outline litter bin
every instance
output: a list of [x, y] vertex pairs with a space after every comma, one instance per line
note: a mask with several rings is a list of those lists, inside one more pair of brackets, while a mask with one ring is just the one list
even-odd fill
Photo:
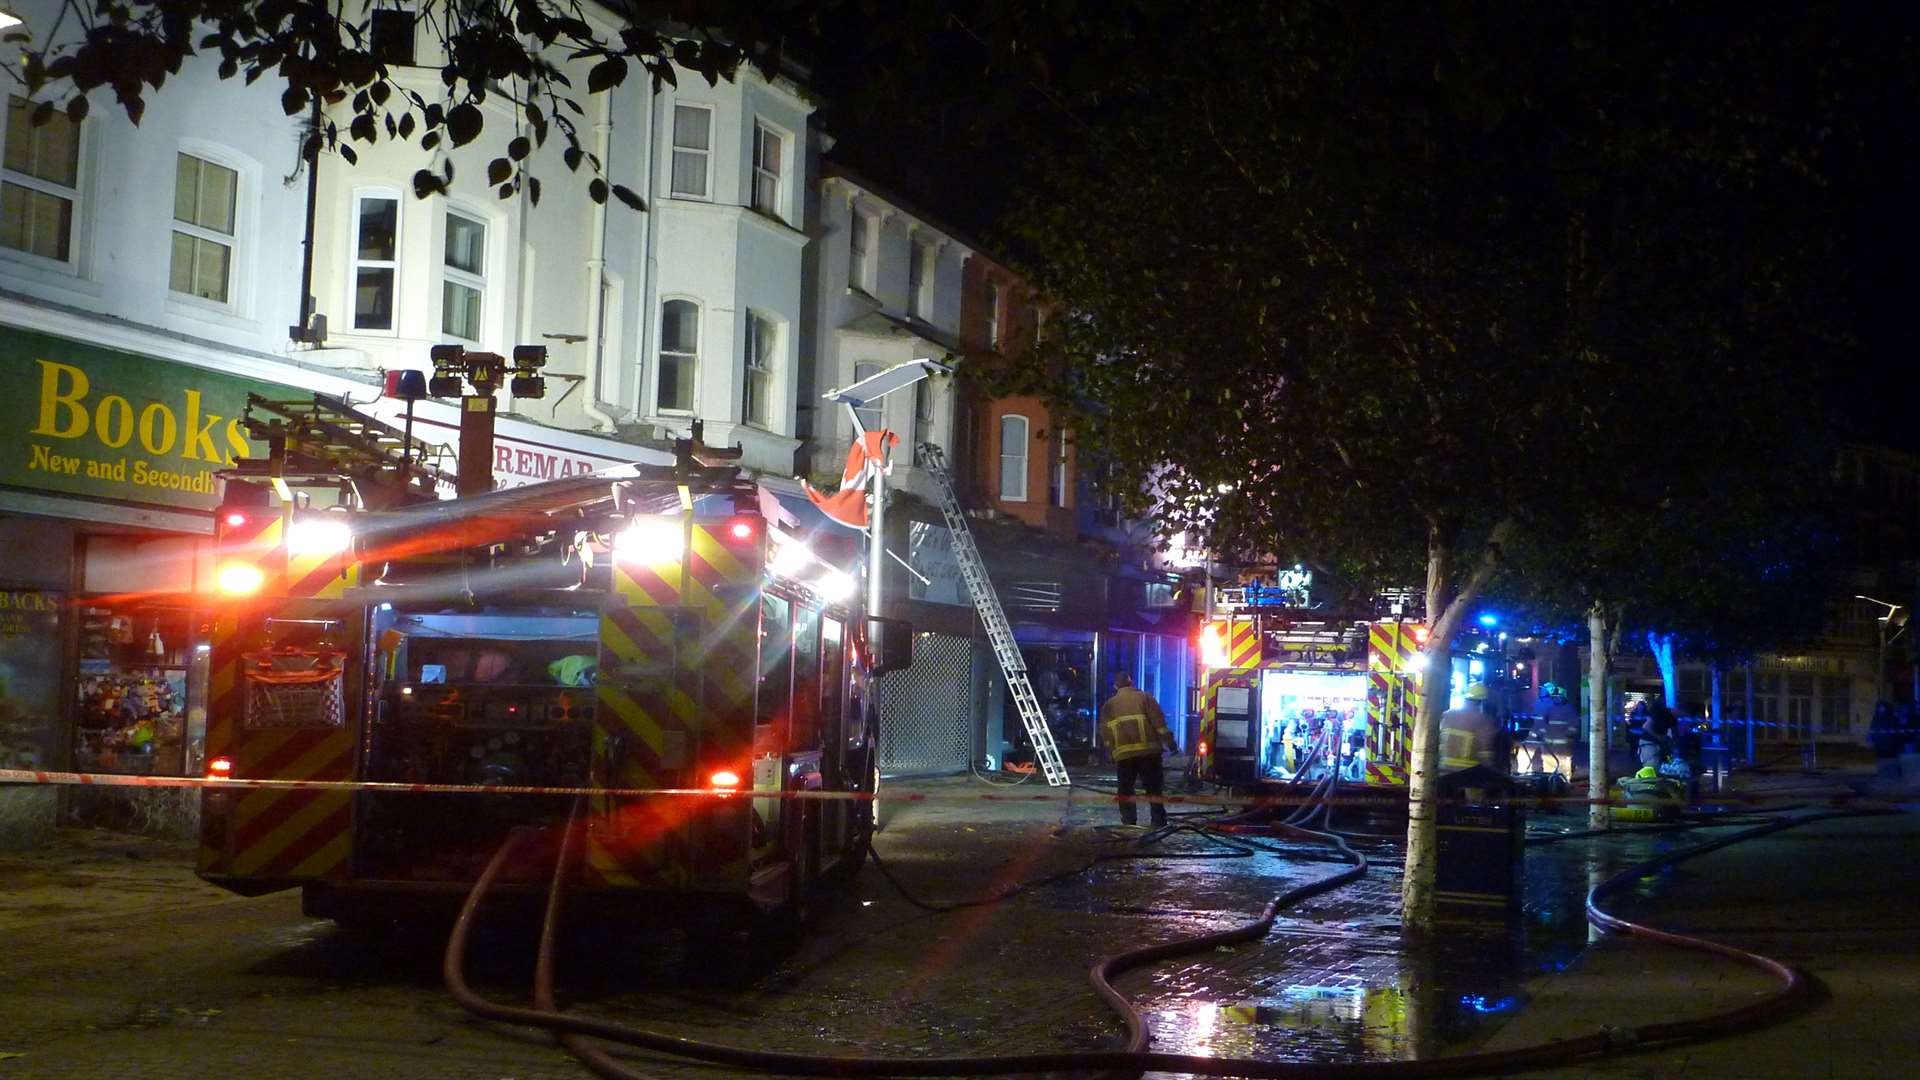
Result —
[[1483, 765], [1444, 774], [1439, 780], [1440, 802], [1437, 811], [1436, 917], [1440, 921], [1454, 923], [1505, 924], [1517, 916], [1520, 905], [1525, 821], [1512, 779]]

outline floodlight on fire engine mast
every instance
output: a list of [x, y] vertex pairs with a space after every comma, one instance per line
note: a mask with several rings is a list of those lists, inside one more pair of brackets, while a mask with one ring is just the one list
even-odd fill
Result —
[[[880, 372], [840, 389], [831, 390], [822, 395], [823, 399], [844, 404], [857, 442], [862, 441], [866, 432], [857, 411], [899, 390], [909, 387], [934, 374], [951, 374], [953, 367], [927, 358], [918, 358]], [[875, 462], [872, 472], [871, 503], [868, 544], [868, 582], [867, 614], [871, 617], [881, 617], [884, 573], [884, 508], [887, 447], [879, 446], [880, 460]]]

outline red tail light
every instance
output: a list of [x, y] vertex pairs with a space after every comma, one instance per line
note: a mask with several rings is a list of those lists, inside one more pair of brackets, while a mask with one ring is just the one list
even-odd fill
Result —
[[739, 788], [741, 784], [741, 778], [736, 771], [725, 769], [713, 771], [708, 778], [709, 786], [719, 790], [734, 790]]
[[208, 778], [224, 779], [230, 777], [234, 765], [230, 758], [222, 756], [211, 759], [208, 763]]
[[753, 521], [742, 518], [737, 518], [730, 521], [727, 526], [727, 533], [730, 538], [736, 541], [744, 541], [752, 539], [756, 534], [757, 530]]
[[223, 518], [224, 524], [231, 529], [246, 525], [249, 519], [245, 513], [237, 511], [228, 511]]
[[1200, 741], [1197, 746], [1197, 750], [1198, 756], [1206, 756], [1208, 753], [1208, 744], [1204, 741]]

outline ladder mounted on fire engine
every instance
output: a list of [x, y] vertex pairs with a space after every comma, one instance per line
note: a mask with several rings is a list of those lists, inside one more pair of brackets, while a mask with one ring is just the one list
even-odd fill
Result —
[[1036, 759], [1049, 785], [1066, 786], [1070, 780], [1032, 685], [1003, 609], [984, 566], [951, 483], [941, 449], [936, 444], [921, 445], [921, 464], [933, 481], [948, 529], [955, 557], [973, 603], [980, 616], [1035, 753]]
[[454, 487], [455, 477], [444, 467], [451, 451], [408, 434], [354, 408], [343, 398], [317, 393], [304, 400], [273, 400], [251, 392], [239, 423], [249, 436], [268, 445], [266, 458], [243, 458], [225, 473], [232, 476], [271, 478], [296, 486], [326, 486], [350, 479], [362, 504], [372, 509], [436, 499], [438, 486]]

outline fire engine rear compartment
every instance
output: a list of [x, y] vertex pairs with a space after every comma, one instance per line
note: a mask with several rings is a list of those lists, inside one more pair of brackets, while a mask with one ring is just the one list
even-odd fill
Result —
[[[593, 677], [598, 661], [599, 612], [579, 607], [487, 605], [471, 611], [380, 604], [369, 619], [370, 687], [362, 773], [367, 781], [488, 786], [586, 787], [592, 780]], [[466, 882], [472, 880], [515, 825], [564, 820], [572, 800], [567, 796], [392, 793], [375, 791], [356, 796], [353, 878], [399, 882]]]

